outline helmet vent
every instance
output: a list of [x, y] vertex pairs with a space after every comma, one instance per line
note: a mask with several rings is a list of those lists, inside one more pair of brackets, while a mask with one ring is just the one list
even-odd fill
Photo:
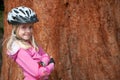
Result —
[[14, 10], [15, 13], [20, 13], [18, 11]]
[[23, 10], [21, 9], [18, 10], [20, 11], [24, 14], [25, 14]]
[[13, 19], [16, 19], [16, 17], [12, 16]]
[[29, 11], [31, 15], [31, 10], [29, 10]]
[[29, 18], [29, 12], [27, 10], [26, 12]]

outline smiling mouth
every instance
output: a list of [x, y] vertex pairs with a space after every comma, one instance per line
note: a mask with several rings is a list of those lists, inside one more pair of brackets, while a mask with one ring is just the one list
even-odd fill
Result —
[[24, 36], [31, 36], [31, 34], [24, 34]]
[[29, 35], [25, 35], [25, 37], [32, 37]]

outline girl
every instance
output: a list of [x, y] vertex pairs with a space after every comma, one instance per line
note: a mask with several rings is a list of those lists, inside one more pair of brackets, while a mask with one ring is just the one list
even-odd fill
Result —
[[32, 34], [33, 24], [38, 21], [37, 17], [34, 11], [27, 7], [21, 6], [20, 7], [14, 8], [8, 13], [8, 17], [7, 19], [8, 23], [13, 25], [12, 30], [11, 36], [7, 43], [7, 53], [22, 69], [25, 77], [24, 80], [48, 80], [48, 76], [50, 75], [54, 68], [54, 62], [53, 58], [49, 58], [51, 57], [43, 51], [41, 47], [40, 47], [35, 43], [34, 38]]

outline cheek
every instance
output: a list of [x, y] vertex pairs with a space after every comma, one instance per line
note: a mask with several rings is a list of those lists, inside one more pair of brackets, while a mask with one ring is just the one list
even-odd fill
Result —
[[31, 30], [31, 33], [33, 33], [33, 30]]
[[16, 32], [16, 36], [20, 36], [19, 37], [23, 35], [23, 31], [21, 30], [17, 30]]

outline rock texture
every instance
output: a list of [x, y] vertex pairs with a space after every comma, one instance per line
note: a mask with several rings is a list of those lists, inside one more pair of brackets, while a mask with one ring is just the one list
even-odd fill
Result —
[[[118, 0], [4, 0], [5, 10], [4, 15], [4, 38], [7, 38], [10, 33], [11, 29], [6, 20], [7, 13], [8, 13], [11, 8], [21, 5], [23, 5], [27, 6], [31, 8], [36, 12], [39, 19], [39, 22], [34, 25], [34, 31], [35, 39], [37, 40], [38, 44], [42, 46], [46, 52], [54, 57], [56, 62], [55, 69], [51, 76], [50, 75], [50, 80], [120, 80], [120, 75], [119, 77], [120, 71], [120, 14], [120, 1]], [[6, 49], [4, 45], [3, 54], [3, 63], [2, 67], [1, 80], [23, 80], [22, 72], [21, 71], [19, 67], [9, 59], [7, 55], [5, 55]]]

